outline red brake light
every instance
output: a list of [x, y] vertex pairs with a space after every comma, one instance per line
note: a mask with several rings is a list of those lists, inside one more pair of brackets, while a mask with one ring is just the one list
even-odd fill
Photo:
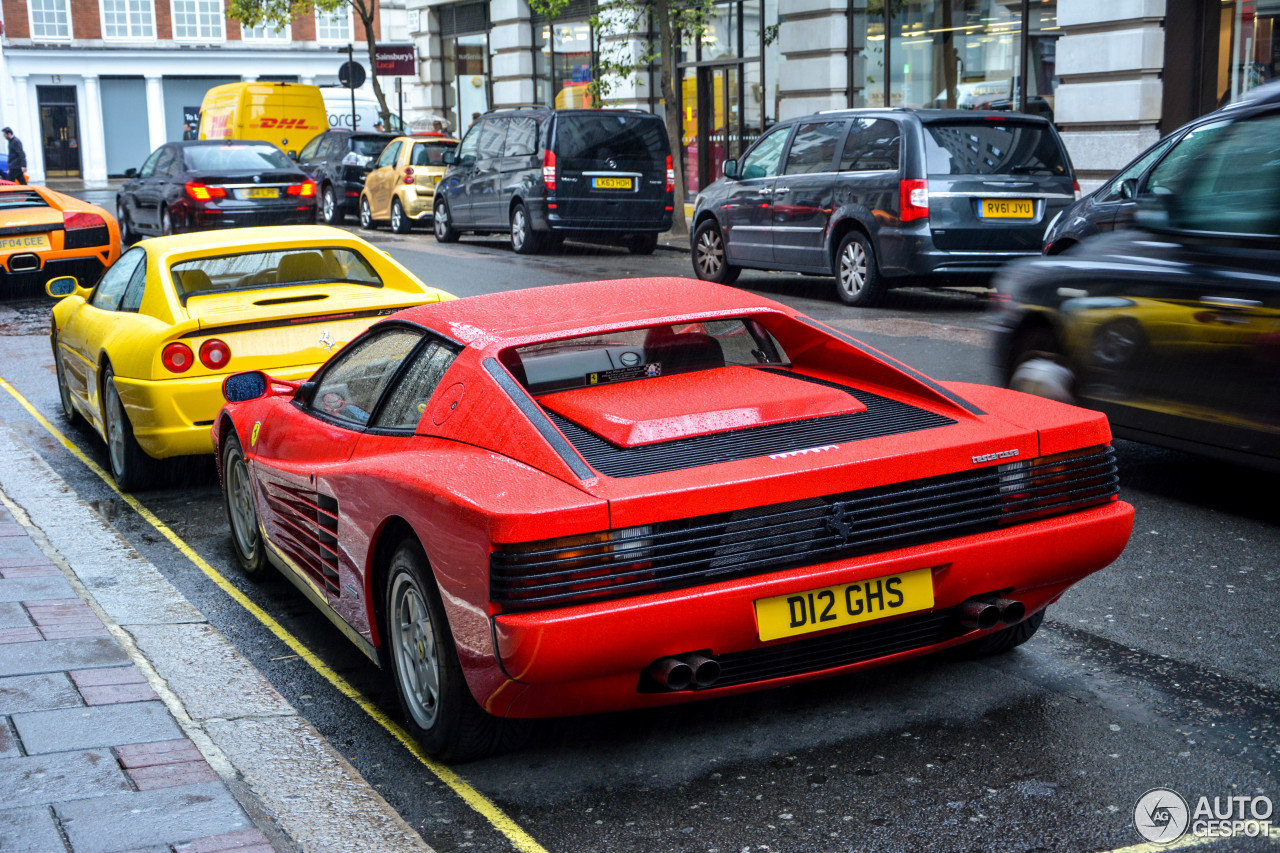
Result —
[[199, 357], [202, 364], [211, 370], [217, 370], [224, 369], [231, 359], [231, 351], [226, 343], [218, 339], [211, 339], [204, 342], [199, 349]]
[[316, 184], [314, 180], [308, 179], [301, 183], [289, 185], [286, 190], [287, 195], [305, 197], [314, 197], [316, 193]]
[[106, 223], [102, 216], [93, 213], [83, 212], [63, 212], [64, 230], [68, 231], [95, 228], [106, 228]]
[[172, 342], [164, 347], [162, 351], [162, 362], [166, 369], [173, 373], [182, 373], [190, 369], [194, 361], [192, 350], [186, 344], [179, 342]]
[[666, 160], [666, 171], [665, 192], [673, 192], [675, 179], [673, 164], [673, 159], [671, 155], [667, 155]]
[[555, 192], [557, 182], [556, 159], [554, 151], [549, 148], [544, 151], [542, 173], [544, 185], [547, 192], [551, 193]]
[[403, 182], [406, 184], [414, 184], [414, 169], [410, 166], [405, 168]]
[[187, 182], [185, 185], [185, 190], [188, 196], [194, 200], [199, 201], [206, 201], [217, 198], [227, 198], [227, 193], [224, 187], [216, 186], [210, 186], [197, 182]]
[[1080, 185], [1078, 181], [1073, 179], [1073, 189], [1075, 198], [1078, 202], [1082, 197], [1082, 193]]
[[901, 206], [900, 221], [905, 222], [928, 218], [929, 214], [929, 206], [928, 181], [923, 179], [907, 179], [900, 182], [900, 202]]

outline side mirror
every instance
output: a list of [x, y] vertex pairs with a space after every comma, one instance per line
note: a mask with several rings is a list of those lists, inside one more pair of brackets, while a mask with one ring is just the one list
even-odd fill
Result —
[[79, 288], [78, 280], [74, 277], [70, 276], [61, 276], [49, 280], [44, 287], [49, 297], [60, 298], [74, 294]]
[[449, 166], [457, 163], [457, 155], [455, 151], [447, 151], [442, 154], [442, 162]]
[[739, 178], [738, 163], [737, 159], [727, 159], [723, 162], [722, 169], [722, 173], [725, 178], [735, 179]]
[[1120, 197], [1124, 199], [1133, 199], [1137, 197], [1137, 190], [1138, 178], [1129, 178], [1122, 181], [1118, 189]]
[[296, 162], [298, 159], [298, 152], [295, 150], [290, 150], [286, 152], [289, 159]]
[[259, 370], [235, 373], [223, 381], [222, 392], [225, 400], [232, 403], [248, 401], [259, 398], [265, 395], [269, 384], [269, 380], [266, 374]]
[[124, 173], [124, 177], [127, 179], [132, 179], [137, 177], [138, 173], [138, 168], [127, 168]]

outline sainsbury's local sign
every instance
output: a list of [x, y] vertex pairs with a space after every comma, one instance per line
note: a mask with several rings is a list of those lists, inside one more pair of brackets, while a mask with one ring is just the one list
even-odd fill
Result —
[[381, 44], [376, 46], [375, 53], [375, 73], [379, 76], [414, 76], [418, 74], [417, 64], [416, 49], [413, 44]]

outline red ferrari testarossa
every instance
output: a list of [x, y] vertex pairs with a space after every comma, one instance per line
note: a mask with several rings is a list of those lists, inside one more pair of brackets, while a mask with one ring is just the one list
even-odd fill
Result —
[[1009, 650], [1034, 634], [1046, 610], [1070, 585], [1115, 560], [1129, 539], [1134, 510], [1120, 500], [1109, 427], [1103, 415], [996, 387], [936, 381], [782, 304], [727, 287], [680, 278], [579, 283], [460, 299], [401, 311], [354, 339], [304, 384], [280, 382], [253, 371], [227, 379], [227, 404], [213, 427], [235, 551], [246, 572], [277, 565], [363, 652], [389, 670], [411, 727], [429, 752], [450, 760], [481, 756], [500, 742], [504, 719], [602, 712], [723, 696], [849, 672], [963, 644], [979, 655]]

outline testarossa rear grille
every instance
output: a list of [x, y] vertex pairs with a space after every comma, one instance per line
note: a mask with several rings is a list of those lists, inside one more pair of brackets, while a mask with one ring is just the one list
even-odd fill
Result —
[[841, 389], [868, 407], [861, 412], [808, 419], [710, 434], [633, 447], [620, 447], [609, 442], [555, 412], [547, 411], [547, 415], [592, 468], [607, 476], [621, 478], [641, 476], [842, 443], [936, 428], [955, 424], [956, 420], [927, 410], [864, 391], [794, 373], [786, 373], [791, 378]]

